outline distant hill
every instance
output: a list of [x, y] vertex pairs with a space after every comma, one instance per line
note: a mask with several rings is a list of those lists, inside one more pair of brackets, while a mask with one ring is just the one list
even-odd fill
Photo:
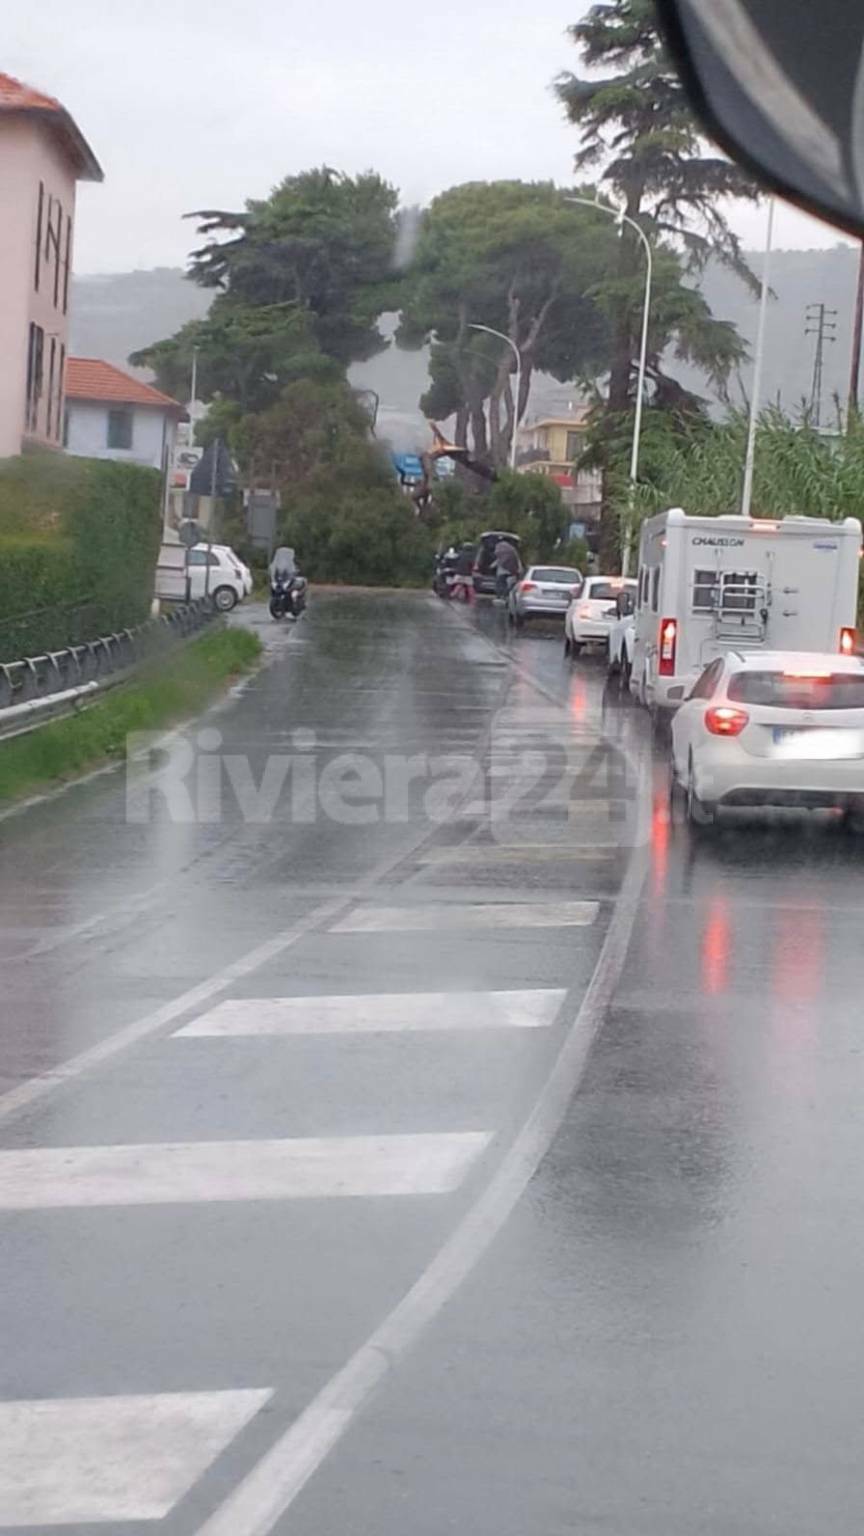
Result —
[[129, 354], [151, 343], [171, 335], [187, 321], [205, 315], [214, 295], [187, 281], [181, 269], [157, 268], [111, 275], [74, 277], [72, 284], [70, 319], [70, 350], [73, 355], [98, 357], [127, 368]]
[[[822, 421], [832, 420], [832, 394], [836, 391], [844, 402], [848, 386], [851, 329], [858, 256], [856, 248], [839, 245], [829, 250], [779, 251], [772, 258], [771, 283], [775, 296], [768, 309], [762, 403], [777, 401], [793, 412], [810, 393], [815, 338], [804, 335], [806, 305], [821, 302], [836, 310], [836, 340], [825, 348]], [[213, 295], [186, 280], [181, 269], [163, 268], [73, 280], [71, 348], [76, 355], [98, 356], [127, 367], [130, 352], [173, 333], [187, 320], [205, 315]], [[406, 352], [394, 347], [350, 371], [353, 384], [376, 390], [380, 396], [379, 435], [389, 438], [397, 448], [408, 450], [425, 440], [425, 428], [417, 403], [427, 383], [426, 351]], [[701, 286], [717, 318], [732, 320], [753, 350], [759, 305], [738, 280], [713, 263], [704, 274]], [[534, 377], [529, 415], [561, 414], [574, 394], [574, 388], [543, 375]], [[700, 373], [676, 364], [673, 371], [688, 387], [708, 398], [708, 387]], [[730, 383], [730, 398], [738, 404], [751, 387], [752, 367]], [[753, 272], [761, 273], [760, 253], [748, 256]], [[384, 329], [391, 335], [394, 325], [385, 317]]]

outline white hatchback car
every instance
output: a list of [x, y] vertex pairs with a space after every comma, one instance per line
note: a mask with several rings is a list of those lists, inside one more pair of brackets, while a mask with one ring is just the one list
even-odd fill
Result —
[[616, 576], [597, 576], [587, 577], [579, 595], [570, 605], [565, 618], [564, 652], [566, 656], [577, 656], [585, 646], [596, 645], [606, 649], [613, 618], [617, 619], [616, 602], [623, 591], [636, 592], [637, 580]]
[[190, 595], [193, 600], [210, 595], [217, 609], [226, 613], [252, 592], [253, 580], [251, 572], [229, 546], [214, 544], [208, 548], [207, 543], [200, 543], [189, 550], [188, 556]]
[[696, 825], [710, 825], [719, 806], [779, 806], [843, 808], [858, 822], [864, 812], [864, 661], [831, 653], [729, 652], [710, 663], [672, 718], [672, 798], [686, 803], [688, 819]]

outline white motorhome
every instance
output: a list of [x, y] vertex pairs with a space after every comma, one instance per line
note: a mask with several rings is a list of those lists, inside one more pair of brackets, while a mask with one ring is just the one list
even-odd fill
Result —
[[632, 669], [629, 687], [637, 698], [654, 711], [675, 709], [705, 665], [729, 648], [852, 653], [856, 645], [855, 630], [862, 526], [856, 518], [838, 522], [795, 515], [772, 520], [732, 516], [692, 516], [676, 508], [645, 521], [641, 531]]

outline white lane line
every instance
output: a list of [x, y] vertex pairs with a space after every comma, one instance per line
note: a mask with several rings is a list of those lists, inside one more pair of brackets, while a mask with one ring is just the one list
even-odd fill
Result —
[[601, 1028], [625, 963], [649, 861], [647, 849], [647, 796], [643, 793], [638, 841], [617, 902], [591, 982], [534, 1109], [488, 1185], [427, 1268], [387, 1318], [328, 1383], [210, 1517], [199, 1528], [195, 1536], [268, 1536], [373, 1394], [472, 1271], [506, 1221], [549, 1148], [583, 1076], [590, 1049]]
[[0, 1526], [27, 1527], [163, 1519], [272, 1395], [271, 1389], [0, 1402]]
[[457, 1189], [472, 1163], [492, 1139], [488, 1132], [442, 1133], [269, 1140], [37, 1148], [0, 1152], [0, 1211], [231, 1201], [439, 1194]]
[[328, 1035], [333, 1034], [438, 1031], [468, 1031], [551, 1026], [567, 993], [559, 988], [512, 991], [429, 993], [242, 999], [228, 999], [175, 1032], [175, 1037]]
[[435, 905], [395, 907], [361, 907], [331, 927], [333, 933], [360, 933], [398, 931], [420, 932], [452, 929], [540, 928], [593, 925], [598, 915], [598, 903], [594, 901], [564, 901], [551, 903], [477, 903], [467, 904], [445, 903]]

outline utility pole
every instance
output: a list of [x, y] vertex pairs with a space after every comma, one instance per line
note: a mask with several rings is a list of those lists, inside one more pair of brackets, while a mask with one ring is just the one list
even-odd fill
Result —
[[859, 410], [859, 383], [862, 340], [862, 328], [864, 328], [864, 240], [860, 247], [857, 287], [853, 327], [849, 393], [847, 417], [847, 428], [851, 427], [853, 419], [857, 417]]
[[818, 428], [821, 424], [821, 413], [824, 353], [825, 342], [836, 342], [836, 309], [828, 309], [823, 302], [807, 305], [805, 312], [805, 335], [815, 335], [816, 340], [810, 402], [810, 423]]

